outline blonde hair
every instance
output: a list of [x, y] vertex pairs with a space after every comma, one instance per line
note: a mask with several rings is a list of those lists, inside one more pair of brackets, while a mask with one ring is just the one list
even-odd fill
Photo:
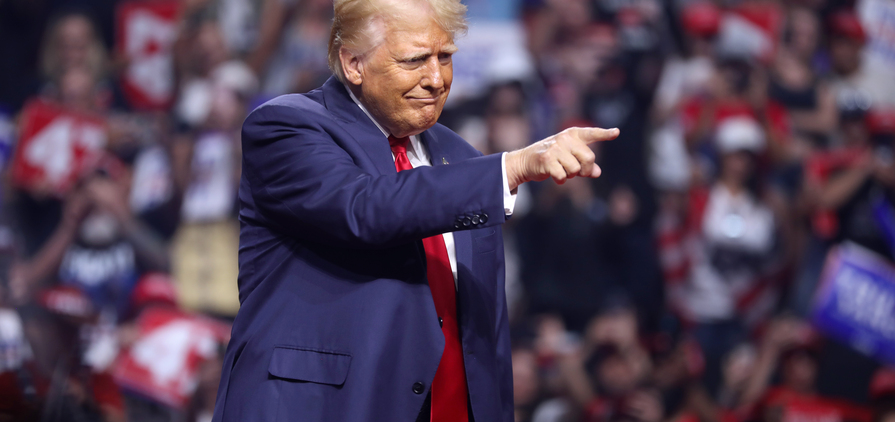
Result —
[[[365, 54], [383, 42], [386, 22], [400, 19], [402, 10], [407, 8], [407, 0], [390, 1], [386, 0], [334, 0], [334, 16], [328, 48], [328, 64], [335, 76], [343, 83], [347, 83], [345, 78], [340, 59], [340, 48], [345, 47], [357, 55]], [[453, 36], [467, 31], [466, 8], [459, 0], [413, 0], [427, 6], [439, 27]]]

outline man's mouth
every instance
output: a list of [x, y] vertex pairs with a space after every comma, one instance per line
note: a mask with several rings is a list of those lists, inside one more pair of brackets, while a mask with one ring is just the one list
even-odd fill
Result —
[[409, 99], [418, 102], [422, 103], [426, 105], [435, 104], [438, 102], [439, 97], [435, 96], [437, 97], [409, 97]]

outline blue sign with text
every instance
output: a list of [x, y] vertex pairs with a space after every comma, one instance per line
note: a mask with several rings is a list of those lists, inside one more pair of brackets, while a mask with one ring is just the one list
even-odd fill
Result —
[[885, 259], [855, 244], [847, 243], [833, 249], [828, 255], [820, 285], [815, 297], [812, 319], [816, 327], [831, 337], [847, 343], [858, 350], [890, 364], [895, 364], [895, 267]]

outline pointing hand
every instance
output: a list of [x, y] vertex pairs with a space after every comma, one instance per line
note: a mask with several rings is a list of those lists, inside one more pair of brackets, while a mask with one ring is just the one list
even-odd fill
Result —
[[620, 133], [618, 129], [587, 128], [573, 127], [519, 150], [508, 153], [506, 157], [506, 168], [509, 186], [510, 190], [514, 190], [523, 183], [531, 181], [542, 181], [551, 176], [557, 184], [563, 184], [566, 180], [576, 176], [596, 178], [600, 176], [601, 170], [595, 163], [595, 154], [589, 147], [591, 143], [615, 139]]

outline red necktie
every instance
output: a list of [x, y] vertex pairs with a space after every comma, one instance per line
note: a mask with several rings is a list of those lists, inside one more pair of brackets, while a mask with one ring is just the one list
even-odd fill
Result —
[[[431, 387], [431, 422], [468, 422], [467, 399], [467, 385], [457, 320], [456, 290], [446, 247], [441, 234], [422, 239], [426, 255], [427, 276], [437, 313], [442, 323], [442, 329], [445, 340], [445, 347]], [[395, 165], [398, 172], [412, 168], [406, 153], [406, 148], [409, 138], [396, 138], [389, 136], [389, 142], [395, 157]]]

